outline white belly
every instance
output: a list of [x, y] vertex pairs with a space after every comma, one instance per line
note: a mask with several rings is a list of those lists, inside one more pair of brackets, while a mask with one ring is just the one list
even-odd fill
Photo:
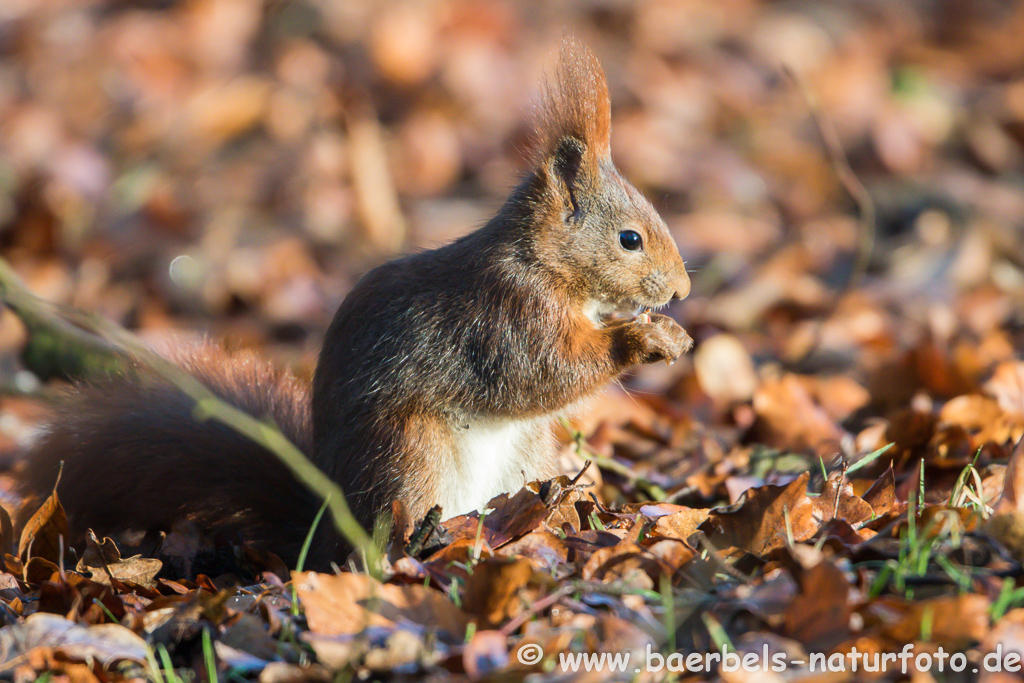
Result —
[[455, 447], [451, 466], [442, 474], [437, 492], [438, 502], [443, 507], [443, 517], [448, 518], [483, 508], [490, 499], [502, 493], [518, 491], [526, 483], [546, 475], [543, 471], [544, 452], [549, 442], [545, 432], [538, 428], [547, 425], [547, 418], [540, 420], [519, 420], [475, 419], [466, 427], [457, 427], [454, 436]]

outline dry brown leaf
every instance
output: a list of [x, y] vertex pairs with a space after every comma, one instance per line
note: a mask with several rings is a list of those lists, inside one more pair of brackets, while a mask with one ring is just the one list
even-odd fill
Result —
[[59, 577], [60, 571], [58, 565], [42, 557], [32, 557], [24, 567], [24, 578], [27, 583], [32, 584], [40, 584], [46, 581], [51, 581], [55, 580]]
[[524, 557], [530, 561], [538, 571], [551, 571], [568, 562], [568, 548], [563, 540], [550, 531], [537, 530], [503, 546], [497, 554], [510, 557]]
[[17, 555], [26, 563], [30, 556], [43, 558], [60, 565], [63, 552], [67, 551], [69, 530], [67, 518], [55, 489], [39, 509], [30, 518], [22, 532]]
[[779, 379], [765, 380], [755, 394], [753, 404], [766, 443], [784, 448], [800, 451], [812, 451], [821, 455], [833, 455], [838, 449], [844, 433], [822, 407], [815, 401], [798, 376], [786, 373]]
[[644, 549], [633, 541], [625, 541], [614, 546], [601, 548], [593, 552], [588, 558], [581, 571], [581, 577], [588, 581], [595, 580], [600, 581], [616, 579], [623, 580], [629, 585], [636, 587], [650, 589], [654, 585], [642, 569]]
[[862, 497], [872, 508], [876, 516], [881, 516], [892, 510], [895, 504], [895, 478], [891, 463], [889, 467], [882, 475], [879, 479], [875, 481]]
[[895, 447], [891, 452], [894, 462], [905, 462], [907, 457], [919, 456], [932, 438], [939, 420], [932, 412], [919, 409], [915, 406], [899, 408], [888, 416], [889, 422], [885, 432], [884, 441], [895, 443]]
[[736, 402], [750, 401], [759, 385], [759, 380], [749, 353], [735, 336], [722, 333], [713, 336], [703, 341], [696, 349], [693, 356], [694, 370], [701, 389], [716, 402], [726, 405]]
[[839, 421], [845, 420], [858, 410], [869, 404], [871, 397], [869, 392], [853, 379], [845, 376], [799, 376], [800, 380], [815, 400], [834, 420]]
[[853, 494], [853, 487], [845, 479], [843, 472], [837, 471], [830, 474], [821, 495], [812, 500], [816, 511], [816, 519], [823, 522], [834, 518], [841, 519], [852, 525], [866, 521], [874, 517], [874, 511], [871, 505], [859, 497]]
[[88, 565], [97, 566], [102, 566], [106, 564], [112, 564], [121, 560], [120, 552], [116, 546], [115, 542], [109, 538], [104, 538], [101, 543], [91, 528], [86, 531], [86, 547], [79, 564], [84, 563]]
[[480, 617], [484, 625], [494, 627], [515, 616], [521, 611], [523, 605], [520, 591], [527, 585], [534, 572], [532, 564], [527, 558], [492, 557], [477, 564], [466, 581], [463, 600], [463, 609], [470, 614]]
[[989, 614], [990, 602], [987, 597], [977, 594], [962, 594], [922, 600], [906, 605], [904, 614], [896, 621], [885, 628], [885, 632], [898, 643], [911, 642], [920, 637], [923, 623], [927, 619], [931, 642], [943, 645], [952, 651], [959, 651], [973, 643], [982, 640], [989, 631]]
[[492, 556], [494, 553], [485, 541], [478, 543], [473, 539], [467, 538], [460, 538], [440, 549], [423, 562], [424, 567], [429, 571], [433, 572], [442, 577], [453, 572], [452, 568], [467, 565], [477, 560]]
[[505, 669], [509, 665], [508, 640], [504, 634], [499, 631], [487, 630], [476, 631], [463, 650], [463, 665], [472, 680], [479, 680], [495, 672]]
[[281, 645], [269, 634], [265, 624], [257, 617], [251, 614], [243, 613], [238, 615], [232, 620], [218, 640], [218, 644], [222, 643], [235, 650], [246, 653], [265, 661], [271, 661], [278, 657]]
[[369, 627], [393, 627], [403, 620], [427, 627], [436, 628], [457, 640], [462, 638], [471, 618], [439, 592], [418, 584], [403, 586], [382, 584], [367, 575], [344, 573], [334, 575], [309, 572], [294, 572], [292, 578], [311, 630], [323, 635], [349, 635], [358, 633]]
[[549, 514], [548, 508], [539, 495], [529, 488], [523, 488], [517, 492], [499, 495], [490, 501], [487, 506], [491, 511], [486, 514], [481, 531], [480, 513], [474, 512], [447, 520], [442, 525], [454, 539], [477, 539], [478, 537], [492, 548], [498, 548], [504, 544], [537, 528]]
[[3, 559], [5, 568], [7, 572], [16, 576], [22, 576], [24, 572], [24, 563], [18, 558], [6, 552]]
[[1006, 548], [1018, 562], [1024, 562], [1024, 511], [1012, 509], [1005, 512], [997, 512], [984, 522], [982, 529]]
[[790, 532], [795, 543], [806, 540], [816, 533], [818, 526], [814, 519], [814, 505], [808, 497], [806, 491], [809, 474], [805, 473], [785, 486], [768, 485], [748, 490], [740, 502], [725, 510], [711, 510], [707, 521], [699, 528], [708, 535], [711, 544], [719, 548], [736, 547], [761, 556], [786, 545]]
[[65, 657], [77, 661], [84, 661], [93, 658], [108, 666], [117, 661], [128, 660], [144, 664], [149, 648], [144, 639], [119, 624], [103, 624], [91, 626], [82, 626], [59, 615], [40, 612], [30, 615], [21, 623], [0, 629], [0, 660], [8, 661], [17, 656], [26, 654], [37, 647], [51, 647]]
[[678, 511], [657, 518], [652, 529], [654, 534], [686, 541], [707, 519], [711, 511], [707, 509], [685, 508]]
[[850, 601], [850, 586], [841, 570], [827, 559], [821, 559], [814, 566], [807, 568], [796, 566], [793, 571], [799, 590], [786, 611], [784, 623], [784, 634], [806, 645], [808, 651], [827, 651], [850, 635], [849, 625], [852, 608]]
[[[1024, 607], [1010, 610], [995, 623], [980, 645], [979, 650], [985, 654], [994, 653], [1024, 652]], [[987, 683], [1001, 680], [987, 675], [981, 678]], [[1017, 680], [1007, 672], [1006, 681]]]
[[405, 240], [407, 229], [388, 166], [383, 131], [369, 100], [351, 106], [348, 122], [350, 166], [353, 171], [353, 186], [361, 224], [365, 235], [371, 246], [382, 253], [391, 254], [399, 251]]
[[149, 588], [155, 587], [156, 583], [155, 577], [163, 567], [163, 563], [157, 559], [137, 555], [128, 558], [120, 559], [111, 563], [96, 565], [89, 565], [84, 557], [76, 567], [76, 571], [91, 573], [92, 579], [105, 585], [112, 585], [112, 581], [126, 583]]
[[1003, 479], [1003, 490], [999, 499], [993, 506], [995, 512], [1000, 513], [1015, 511], [1020, 512], [1024, 511], [1024, 437], [1021, 437], [1010, 455]]
[[940, 424], [960, 426], [971, 435], [974, 447], [979, 447], [987, 443], [1003, 444], [1012, 439], [1021, 428], [1021, 423], [1006, 414], [995, 399], [975, 394], [956, 396], [945, 404], [939, 414]]
[[[582, 525], [576, 503], [583, 501], [589, 501], [587, 494], [581, 489], [570, 489], [559, 498], [558, 502], [550, 511], [545, 523], [548, 528], [562, 531], [567, 530], [579, 530]], [[596, 470], [592, 466], [589, 470]]]
[[984, 388], [989, 395], [993, 396], [1002, 410], [1009, 414], [1024, 418], [1024, 361], [1017, 360], [1004, 362], [998, 365], [989, 380], [985, 383]]
[[[663, 539], [645, 546], [647, 553], [653, 558], [660, 562], [660, 574], [672, 575], [673, 571], [683, 566], [697, 555], [696, 551], [684, 541], [675, 539]], [[648, 563], [645, 567], [654, 578], [660, 578], [659, 574], [652, 574], [653, 565]]]
[[[656, 589], [662, 576], [672, 577], [677, 569], [692, 559], [696, 554], [694, 550], [684, 542], [674, 539], [664, 539], [645, 547], [637, 543], [637, 539], [631, 536], [614, 545], [596, 549], [587, 558], [580, 572], [582, 579], [591, 581], [617, 582], [637, 588]], [[636, 524], [633, 529], [642, 529], [641, 524]]]
[[0, 506], [0, 553], [9, 553], [15, 551], [14, 542], [14, 526], [11, 518], [6, 509]]
[[194, 133], [197, 138], [205, 138], [210, 144], [220, 144], [227, 139], [241, 134], [258, 124], [264, 110], [271, 88], [270, 84], [260, 78], [249, 75], [235, 79], [220, 88], [211, 88], [198, 92], [194, 98], [186, 104], [186, 115], [190, 125], [195, 128]]

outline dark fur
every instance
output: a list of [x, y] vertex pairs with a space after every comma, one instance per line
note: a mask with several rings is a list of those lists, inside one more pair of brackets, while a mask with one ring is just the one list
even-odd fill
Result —
[[[566, 41], [556, 79], [548, 88], [538, 165], [486, 226], [445, 247], [395, 260], [368, 273], [342, 303], [327, 333], [314, 383], [311, 441], [307, 426], [305, 393], [293, 380], [281, 385], [262, 365], [237, 373], [230, 366], [188, 361], [188, 366], [212, 388], [250, 412], [271, 415], [329, 476], [341, 484], [358, 519], [367, 526], [396, 499], [402, 499], [414, 517], [425, 513], [459, 464], [459, 431], [479, 419], [521, 423], [531, 437], [513, 465], [527, 478], [553, 475], [556, 459], [549, 429], [538, 420], [567, 409], [634, 364], [678, 357], [690, 344], [687, 335], [670, 318], [654, 315], [650, 322], [599, 324], [588, 313], [661, 306], [688, 293], [689, 279], [669, 232], [648, 202], [616, 172], [608, 153], [609, 119], [607, 86], [594, 56], [573, 40]], [[58, 459], [68, 460], [60, 492], [76, 526], [151, 526], [189, 511], [211, 526], [236, 526], [290, 562], [318, 505], [269, 455], [222, 428], [191, 422], [189, 401], [164, 386], [117, 382], [81, 390], [65, 417], [35, 449], [29, 464], [28, 489], [43, 493], [52, 482]], [[331, 560], [344, 559], [337, 539], [324, 532], [309, 566], [322, 568]], [[617, 244], [620, 229], [640, 231], [645, 249], [629, 253]]]
[[[58, 492], [73, 531], [72, 545], [81, 548], [81, 532], [90, 527], [102, 536], [126, 530], [167, 529], [177, 518], [189, 515], [213, 534], [235, 534], [294, 561], [320, 503], [274, 456], [215, 420], [197, 421], [193, 414], [193, 402], [177, 389], [156, 378], [137, 378], [132, 381], [116, 378], [78, 386], [62, 402], [48, 429], [35, 443], [21, 479], [22, 490], [39, 498], [50, 494], [64, 461]], [[311, 435], [307, 386], [250, 353], [232, 355], [212, 346], [180, 350], [170, 357], [201, 380], [217, 394], [252, 415], [272, 419], [291, 441], [308, 453]], [[23, 508], [22, 524], [35, 507], [30, 504]], [[329, 546], [332, 542], [324, 535], [321, 545]]]

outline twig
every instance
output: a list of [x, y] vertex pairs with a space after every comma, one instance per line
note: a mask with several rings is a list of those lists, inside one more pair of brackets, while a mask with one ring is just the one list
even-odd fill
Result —
[[422, 551], [424, 543], [428, 540], [430, 536], [437, 528], [441, 520], [441, 516], [442, 510], [440, 505], [435, 505], [421, 521], [404, 550], [407, 555], [411, 557], [415, 557]]
[[570, 485], [576, 485], [590, 467], [593, 461], [592, 459], [587, 459], [580, 470], [570, 481]]
[[848, 462], [844, 457], [842, 463], [838, 485], [836, 491], [832, 519], [838, 518], [842, 489], [846, 478], [848, 466]]
[[74, 309], [59, 306], [38, 298], [28, 290], [6, 260], [0, 259], [0, 300], [16, 314], [26, 327], [28, 341], [22, 354], [25, 363], [35, 374], [45, 379], [54, 376], [92, 375], [125, 371], [129, 364], [127, 355], [108, 342], [89, 333], [81, 323], [82, 314]]

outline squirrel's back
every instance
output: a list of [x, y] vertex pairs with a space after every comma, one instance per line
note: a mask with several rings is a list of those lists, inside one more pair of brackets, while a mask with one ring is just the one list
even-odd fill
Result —
[[[74, 547], [80, 547], [81, 534], [89, 527], [101, 536], [131, 530], [168, 529], [176, 519], [189, 517], [211, 536], [238, 539], [276, 553], [292, 566], [320, 503], [273, 454], [214, 419], [201, 421], [195, 417], [193, 400], [164, 380], [142, 374], [81, 383], [68, 391], [49, 426], [28, 452], [20, 484], [23, 495], [41, 498], [49, 494], [61, 471], [57, 493], [68, 515]], [[176, 350], [170, 359], [204, 383], [216, 395], [253, 416], [269, 419], [304, 452], [309, 453], [311, 436], [309, 394], [306, 384], [250, 353], [231, 354], [210, 345]], [[319, 553], [310, 566], [326, 566], [339, 550], [336, 539], [321, 538], [315, 546]], [[37, 507], [30, 504], [22, 508], [28, 513]]]

